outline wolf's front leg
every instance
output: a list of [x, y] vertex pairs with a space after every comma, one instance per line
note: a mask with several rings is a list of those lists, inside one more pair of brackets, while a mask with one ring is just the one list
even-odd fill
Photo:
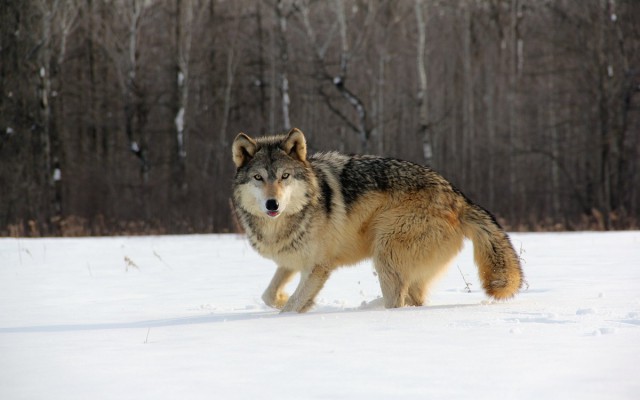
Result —
[[303, 272], [298, 286], [285, 305], [282, 309], [282, 312], [305, 312], [313, 306], [315, 297], [322, 288], [330, 275], [331, 271], [328, 267], [322, 266], [316, 266], [309, 272]]
[[291, 281], [296, 272], [292, 270], [281, 267], [278, 267], [269, 285], [262, 296], [263, 301], [269, 306], [279, 309], [283, 308], [289, 297], [283, 290], [287, 283]]

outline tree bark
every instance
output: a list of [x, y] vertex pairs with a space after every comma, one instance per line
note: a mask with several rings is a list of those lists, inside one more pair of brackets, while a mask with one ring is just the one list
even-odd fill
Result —
[[417, 100], [419, 117], [418, 122], [418, 137], [422, 143], [422, 152], [424, 163], [431, 166], [433, 162], [433, 148], [432, 135], [429, 124], [428, 84], [427, 77], [427, 70], [425, 62], [426, 44], [426, 25], [425, 21], [423, 0], [414, 0], [415, 12], [417, 24], [418, 37], [417, 46], [417, 54], [416, 59], [417, 63], [418, 87]]

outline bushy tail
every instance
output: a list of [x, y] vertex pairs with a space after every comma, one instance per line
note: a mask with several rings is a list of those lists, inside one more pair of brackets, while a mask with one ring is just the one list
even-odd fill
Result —
[[497, 299], [507, 299], [513, 297], [521, 288], [523, 281], [523, 274], [519, 259], [507, 235], [490, 213], [475, 204], [469, 203], [467, 209], [462, 218], [462, 224], [465, 235], [473, 241], [475, 261], [479, 269], [479, 274], [484, 290], [488, 295]]

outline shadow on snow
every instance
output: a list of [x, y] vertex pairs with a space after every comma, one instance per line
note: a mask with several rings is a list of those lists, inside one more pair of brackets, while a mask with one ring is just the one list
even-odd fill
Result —
[[127, 322], [65, 324], [0, 328], [0, 333], [33, 333], [85, 331], [131, 329], [142, 329], [164, 327], [207, 324], [277, 318], [309, 317], [313, 316], [340, 313], [375, 312], [407, 312], [413, 310], [424, 310], [453, 309], [479, 306], [479, 304], [464, 304], [409, 307], [391, 310], [387, 310], [376, 305], [367, 304], [356, 308], [343, 308], [327, 306], [320, 306], [316, 310], [306, 314], [288, 313], [283, 314], [271, 309], [262, 311], [249, 311], [239, 310], [235, 312], [185, 317]]

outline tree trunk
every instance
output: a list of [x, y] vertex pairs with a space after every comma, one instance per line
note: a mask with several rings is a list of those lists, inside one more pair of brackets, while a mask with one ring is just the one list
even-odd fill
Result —
[[462, 141], [461, 145], [462, 149], [462, 182], [471, 192], [475, 192], [476, 181], [473, 177], [473, 173], [474, 167], [473, 163], [474, 133], [475, 127], [473, 78], [471, 45], [472, 37], [472, 22], [470, 5], [464, 5], [463, 44], [462, 58], [463, 66], [463, 102]]
[[126, 11], [128, 19], [128, 26], [127, 45], [125, 57], [124, 98], [125, 131], [129, 142], [130, 151], [140, 160], [140, 174], [142, 184], [146, 186], [149, 180], [149, 171], [150, 167], [148, 159], [148, 145], [141, 131], [146, 119], [145, 105], [141, 101], [137, 79], [138, 61], [138, 39], [141, 15], [144, 7], [143, 0], [134, 0], [130, 5], [130, 9]]
[[521, 58], [520, 20], [522, 17], [522, 7], [521, 0], [511, 0], [510, 11], [509, 48], [507, 54], [509, 58], [509, 80], [507, 100], [508, 125], [509, 129], [508, 136], [508, 141], [509, 145], [508, 152], [509, 156], [508, 177], [510, 196], [510, 219], [514, 222], [518, 216], [522, 217], [519, 212], [524, 209], [516, 209], [517, 205], [522, 203], [524, 200], [521, 190], [523, 183], [517, 181], [518, 166], [517, 153], [520, 132], [519, 109], [519, 95], [518, 90], [520, 83], [520, 75], [522, 63]]
[[193, 10], [193, 3], [185, 0], [176, 0], [175, 21], [175, 84], [174, 89], [176, 102], [173, 108], [174, 112], [173, 124], [174, 128], [174, 150], [171, 157], [173, 161], [172, 170], [172, 186], [176, 192], [173, 197], [178, 200], [182, 199], [186, 196], [188, 189], [186, 166], [187, 162], [188, 120], [187, 116], [190, 78], [190, 58], [192, 38]]
[[429, 115], [427, 70], [425, 64], [426, 42], [426, 26], [423, 8], [423, 0], [415, 0], [415, 12], [417, 24], [418, 37], [417, 46], [417, 65], [418, 87], [417, 99], [419, 119], [418, 122], [418, 137], [422, 144], [422, 153], [425, 165], [433, 165], [433, 148], [432, 135], [429, 123]]
[[277, 18], [277, 30], [280, 64], [280, 69], [279, 78], [282, 113], [282, 127], [285, 132], [291, 130], [290, 113], [289, 107], [290, 103], [288, 74], [289, 48], [287, 36], [287, 12], [285, 9], [285, 5], [283, 0], [278, 0], [276, 4], [275, 10]]

